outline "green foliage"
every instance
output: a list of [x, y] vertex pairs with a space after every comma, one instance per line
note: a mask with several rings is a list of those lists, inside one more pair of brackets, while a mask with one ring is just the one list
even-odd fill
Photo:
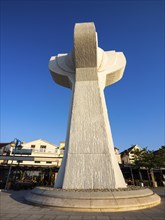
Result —
[[141, 150], [135, 150], [134, 153], [135, 160], [134, 162], [135, 166], [139, 168], [141, 167], [150, 168], [148, 169], [155, 168], [165, 167], [165, 148], [163, 147], [162, 147], [159, 149], [160, 150], [155, 152], [146, 148], [145, 148]]

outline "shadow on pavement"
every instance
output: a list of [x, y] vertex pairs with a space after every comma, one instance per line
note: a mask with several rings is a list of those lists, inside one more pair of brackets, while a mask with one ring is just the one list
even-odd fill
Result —
[[28, 203], [27, 203], [25, 199], [25, 195], [26, 195], [31, 191], [29, 190], [22, 190], [18, 191], [10, 191], [10, 197], [16, 201], [20, 203], [26, 204], [30, 204]]

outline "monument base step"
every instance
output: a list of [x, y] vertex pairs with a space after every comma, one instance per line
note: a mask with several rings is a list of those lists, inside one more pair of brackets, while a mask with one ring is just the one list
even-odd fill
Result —
[[42, 187], [37, 187], [30, 192], [25, 198], [28, 202], [39, 205], [50, 206], [54, 206], [60, 209], [65, 209], [69, 210], [76, 211], [105, 212], [109, 211], [110, 212], [136, 210], [148, 208], [158, 205], [161, 201], [160, 197], [151, 190], [147, 188], [144, 189], [124, 191], [89, 191], [85, 192], [79, 191], [70, 191], [58, 190], [54, 188]]

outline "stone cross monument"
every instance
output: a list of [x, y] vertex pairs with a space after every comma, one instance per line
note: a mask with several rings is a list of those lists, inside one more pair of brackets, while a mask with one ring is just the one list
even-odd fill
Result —
[[[53, 78], [58, 84], [72, 89], [72, 97], [64, 155], [54, 188], [50, 187], [37, 187], [25, 196], [26, 201], [41, 205], [53, 206], [63, 208], [67, 208], [78, 211], [78, 210], [96, 212], [127, 211], [148, 208], [158, 205], [161, 201], [160, 197], [151, 190], [146, 188], [126, 189], [126, 185], [115, 155], [113, 142], [109, 123], [104, 94], [104, 88], [109, 85], [118, 81], [122, 77], [126, 63], [125, 57], [122, 52], [109, 51], [105, 52], [97, 46], [97, 35], [95, 31], [94, 23], [79, 23], [75, 25], [74, 36], [74, 50], [68, 54], [62, 54], [50, 58], [49, 67]], [[118, 188], [122, 189], [116, 191]]]
[[106, 52], [99, 48], [94, 23], [76, 23], [74, 31], [74, 48], [69, 54], [59, 54], [55, 57], [51, 57], [49, 64], [50, 71], [55, 82], [65, 87], [71, 88], [72, 92], [72, 97], [71, 104], [65, 148], [65, 152], [61, 167], [59, 171], [55, 185], [55, 188], [72, 189], [109, 189], [126, 188], [126, 184], [118, 164], [115, 154], [113, 141], [109, 123], [104, 93], [104, 88], [120, 80], [123, 74], [126, 63], [126, 60], [122, 52], [108, 51]]

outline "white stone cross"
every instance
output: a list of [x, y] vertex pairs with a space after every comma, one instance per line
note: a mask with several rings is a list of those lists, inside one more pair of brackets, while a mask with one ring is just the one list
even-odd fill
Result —
[[74, 50], [67, 54], [60, 54], [55, 57], [51, 57], [49, 64], [50, 71], [55, 82], [65, 87], [68, 87], [72, 89], [72, 97], [65, 148], [65, 154], [56, 180], [55, 187], [66, 189], [109, 189], [126, 188], [126, 184], [116, 158], [108, 117], [104, 94], [104, 88], [120, 80], [123, 74], [126, 63], [125, 57], [122, 52], [108, 51], [106, 52], [98, 47], [97, 36], [95, 29], [94, 23], [76, 23], [74, 31]]

